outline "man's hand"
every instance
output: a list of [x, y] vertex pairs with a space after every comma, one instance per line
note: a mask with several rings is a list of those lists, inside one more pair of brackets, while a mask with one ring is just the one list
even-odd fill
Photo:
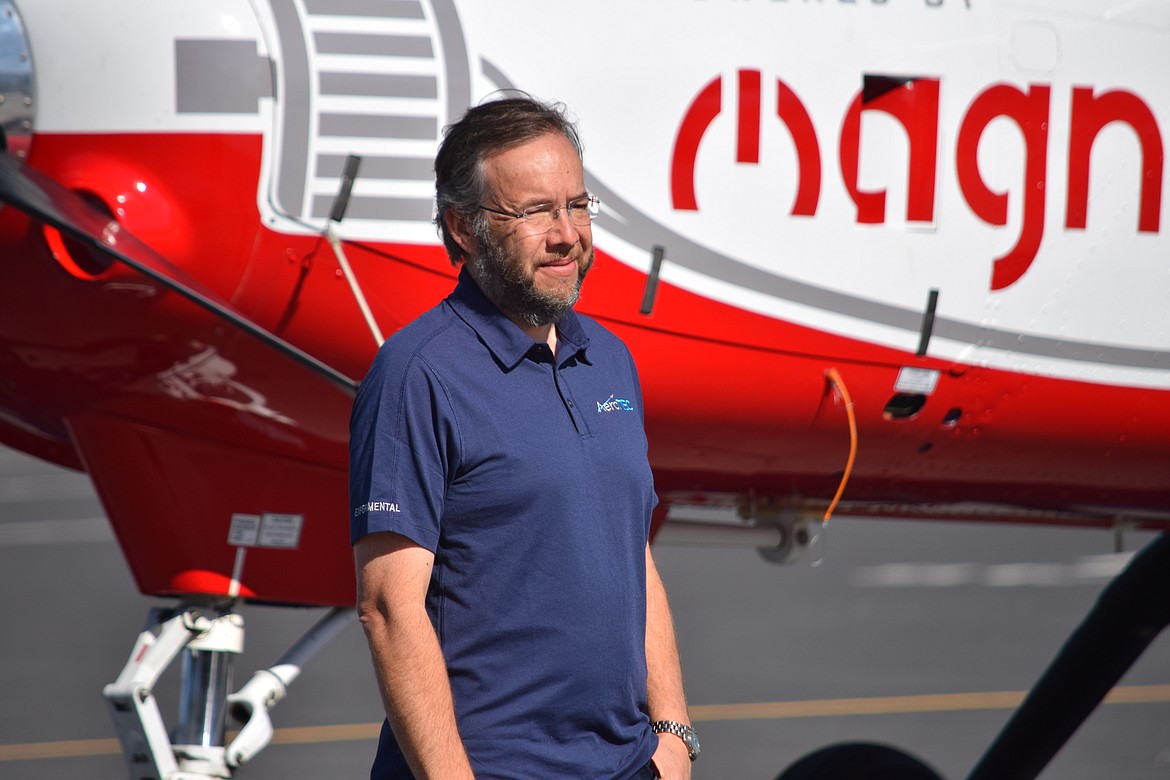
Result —
[[691, 776], [691, 762], [687, 748], [681, 739], [672, 734], [666, 733], [658, 734], [659, 743], [652, 760], [660, 778], [667, 780], [688, 780]]

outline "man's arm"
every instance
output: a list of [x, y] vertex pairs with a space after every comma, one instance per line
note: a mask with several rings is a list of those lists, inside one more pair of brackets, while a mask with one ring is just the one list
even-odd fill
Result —
[[367, 535], [355, 544], [359, 617], [367, 637], [386, 713], [396, 738], [416, 778], [473, 778], [473, 773], [457, 729], [450, 686], [441, 649], [424, 605], [434, 560], [433, 553], [402, 536], [386, 532]]
[[[647, 544], [645, 556], [647, 588], [646, 654], [648, 673], [648, 708], [651, 721], [668, 720], [690, 725], [683, 686], [681, 667], [673, 623], [665, 591]], [[659, 734], [659, 745], [652, 758], [660, 776], [669, 780], [685, 780], [691, 775], [691, 764], [686, 746], [681, 739], [671, 734]]]

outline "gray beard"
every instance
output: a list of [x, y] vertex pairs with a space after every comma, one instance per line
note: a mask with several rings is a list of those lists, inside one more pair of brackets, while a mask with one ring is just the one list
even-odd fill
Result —
[[537, 289], [532, 279], [525, 276], [522, 266], [512, 261], [499, 242], [488, 236], [479, 236], [479, 250], [472, 260], [476, 272], [475, 278], [484, 293], [503, 313], [533, 327], [555, 324], [578, 301], [581, 284], [592, 261], [592, 256], [580, 264], [577, 281], [570, 295], [563, 299], [554, 295], [543, 293]]

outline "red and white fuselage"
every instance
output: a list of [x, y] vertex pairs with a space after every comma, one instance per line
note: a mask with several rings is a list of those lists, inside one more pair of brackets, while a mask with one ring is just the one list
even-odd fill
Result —
[[[663, 504], [824, 507], [840, 482], [850, 447], [848, 420], [827, 372], [846, 384], [857, 414], [857, 459], [838, 512], [1170, 526], [1170, 318], [1164, 151], [1170, 108], [1170, 12], [1164, 4], [951, 1], [797, 2], [722, 0], [577, 6], [512, 2], [274, 0], [106, 4], [16, 1], [32, 73], [24, 109], [0, 103], [10, 154], [99, 209], [224, 306], [345, 375], [359, 380], [378, 342], [446, 295], [455, 276], [432, 227], [432, 160], [443, 127], [495, 90], [513, 88], [565, 102], [580, 122], [588, 183], [603, 203], [593, 231], [599, 257], [578, 305], [628, 342], [642, 372], [652, 463]], [[229, 592], [272, 601], [343, 604], [353, 600], [343, 500], [349, 395], [143, 275], [8, 207], [0, 213], [0, 245], [7, 273], [0, 318], [0, 441], [91, 472], [144, 592]], [[339, 234], [354, 281], [323, 239], [348, 155], [362, 158]]]

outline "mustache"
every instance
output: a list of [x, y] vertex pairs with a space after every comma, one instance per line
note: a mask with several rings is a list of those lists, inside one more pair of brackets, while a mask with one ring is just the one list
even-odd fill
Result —
[[[556, 323], [577, 302], [582, 284], [594, 261], [595, 253], [591, 246], [587, 255], [575, 257], [575, 252], [547, 257], [531, 266], [521, 258], [507, 251], [503, 243], [489, 239], [480, 243], [480, 250], [472, 260], [477, 271], [476, 275], [482, 289], [502, 312], [529, 325], [538, 326]], [[545, 263], [562, 263], [571, 258], [577, 262], [577, 277], [571, 289], [563, 292], [544, 292], [536, 287], [535, 270]]]

